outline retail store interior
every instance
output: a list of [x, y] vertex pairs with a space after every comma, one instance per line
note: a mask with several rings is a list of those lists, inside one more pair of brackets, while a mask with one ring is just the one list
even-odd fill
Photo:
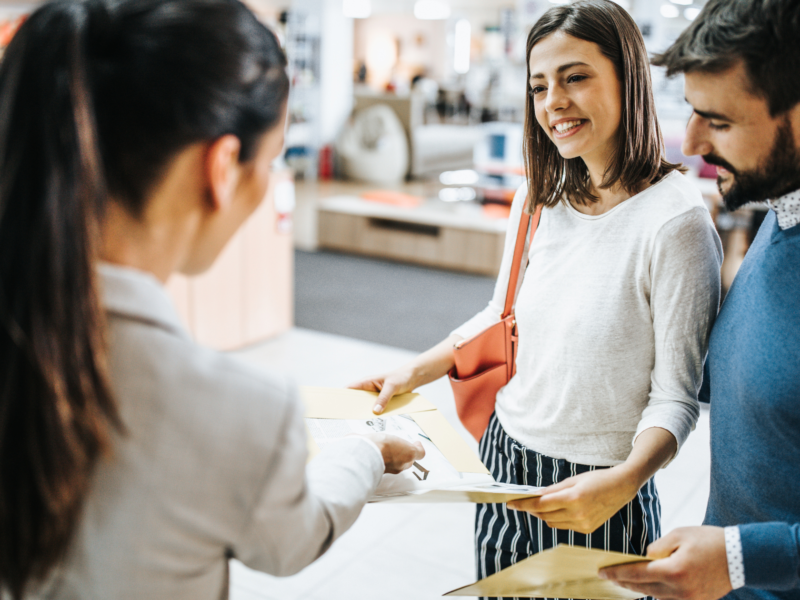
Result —
[[[361, 378], [393, 369], [437, 342], [485, 306], [491, 296], [500, 262], [510, 203], [523, 178], [522, 137], [526, 86], [525, 39], [531, 25], [550, 7], [568, 0], [245, 0], [277, 34], [286, 52], [291, 83], [285, 151], [276, 164], [266, 200], [208, 273], [192, 278], [173, 278], [168, 287], [188, 329], [200, 343], [231, 352], [266, 369], [289, 372], [300, 385], [342, 387]], [[368, 505], [356, 525], [317, 562], [296, 576], [277, 580], [232, 561], [230, 597], [234, 600], [373, 599], [377, 588], [383, 600], [433, 598], [474, 580], [473, 505]], [[658, 112], [669, 160], [686, 164], [701, 190], [726, 250], [722, 274], [723, 290], [729, 286], [764, 215], [758, 208], [727, 214], [717, 193], [714, 171], [696, 157], [682, 157], [680, 147], [690, 109], [684, 100], [681, 78], [668, 79], [655, 67], [652, 72]], [[675, 461], [656, 476], [662, 495], [663, 531], [702, 522], [708, 491], [708, 412], [704, 408], [697, 427]], [[699, 12], [704, 0], [618, 0], [635, 18], [651, 54], [668, 46]], [[448, 383], [441, 380], [419, 389], [476, 448], [457, 418]], [[39, 2], [0, 3], [0, 49], [8, 43], [16, 27]]]

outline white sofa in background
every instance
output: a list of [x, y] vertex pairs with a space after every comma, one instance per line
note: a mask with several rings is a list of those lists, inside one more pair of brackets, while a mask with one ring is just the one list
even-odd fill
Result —
[[423, 94], [413, 92], [407, 95], [385, 94], [366, 91], [359, 91], [355, 93], [354, 114], [372, 106], [379, 104], [390, 107], [397, 116], [404, 129], [408, 143], [408, 164], [407, 175], [413, 178], [417, 178], [438, 173], [442, 171], [469, 168], [473, 165], [473, 153], [475, 144], [483, 138], [481, 127], [449, 124], [424, 124], [425, 99]]
[[342, 170], [348, 178], [379, 184], [390, 184], [402, 181], [408, 170], [408, 144], [405, 131], [398, 117], [390, 107], [382, 104], [375, 104], [358, 111], [347, 125], [337, 140], [336, 147]]

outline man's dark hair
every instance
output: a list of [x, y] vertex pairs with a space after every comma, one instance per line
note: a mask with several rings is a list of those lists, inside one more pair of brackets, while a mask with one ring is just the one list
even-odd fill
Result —
[[766, 98], [771, 116], [781, 114], [800, 102], [800, 6], [799, 0], [710, 0], [698, 16], [669, 49], [652, 60], [653, 65], [667, 67], [667, 76], [698, 71], [715, 73], [727, 70], [741, 60], [745, 67], [753, 93]]

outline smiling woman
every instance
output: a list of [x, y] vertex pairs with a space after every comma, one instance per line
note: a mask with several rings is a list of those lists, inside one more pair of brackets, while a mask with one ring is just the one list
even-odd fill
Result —
[[666, 161], [653, 103], [647, 56], [642, 37], [631, 17], [611, 0], [585, 0], [550, 9], [531, 30], [527, 43], [529, 67], [524, 148], [527, 176], [512, 203], [502, 264], [493, 297], [486, 308], [456, 330], [447, 339], [398, 370], [356, 384], [363, 389], [380, 390], [378, 412], [393, 394], [410, 391], [447, 373], [454, 365], [452, 347], [501, 322], [523, 210], [543, 209], [534, 240], [525, 246], [515, 308], [518, 339], [515, 374], [495, 396], [495, 411], [480, 442], [481, 458], [498, 482], [547, 486], [541, 498], [503, 504], [478, 504], [475, 528], [478, 576], [482, 578], [560, 543], [643, 555], [659, 533], [659, 500], [652, 476], [673, 457], [693, 427], [699, 413], [697, 397], [709, 332], [718, 308], [721, 246], [700, 194], [675, 166]]
[[[580, 7], [553, 8], [544, 15], [530, 32], [527, 43], [529, 93], [530, 97], [526, 110], [524, 155], [527, 175], [532, 185], [530, 211], [540, 204], [551, 207], [565, 197], [575, 204], [586, 205], [598, 200], [597, 191], [618, 185], [631, 196], [680, 166], [665, 161], [663, 150], [663, 140], [657, 121], [646, 49], [641, 34], [630, 16], [621, 8], [607, 7], [607, 3], [581, 3]], [[570, 160], [580, 156], [585, 160]]]

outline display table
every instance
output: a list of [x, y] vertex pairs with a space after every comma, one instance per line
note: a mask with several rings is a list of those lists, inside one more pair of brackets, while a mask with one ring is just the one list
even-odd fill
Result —
[[459, 202], [449, 203], [438, 200], [429, 200], [414, 208], [395, 206], [368, 201], [352, 196], [338, 196], [323, 200], [318, 207], [318, 240], [321, 248], [350, 252], [444, 268], [496, 276], [502, 257], [507, 219], [486, 217], [480, 205]]
[[273, 336], [288, 330], [293, 324], [294, 258], [290, 214], [276, 212], [276, 190], [278, 206], [292, 207], [294, 190], [292, 171], [287, 170], [273, 173], [265, 200], [224, 249], [214, 264], [206, 273], [191, 278], [175, 274], [169, 281], [167, 288], [185, 324], [198, 343], [222, 350], [238, 348]]

